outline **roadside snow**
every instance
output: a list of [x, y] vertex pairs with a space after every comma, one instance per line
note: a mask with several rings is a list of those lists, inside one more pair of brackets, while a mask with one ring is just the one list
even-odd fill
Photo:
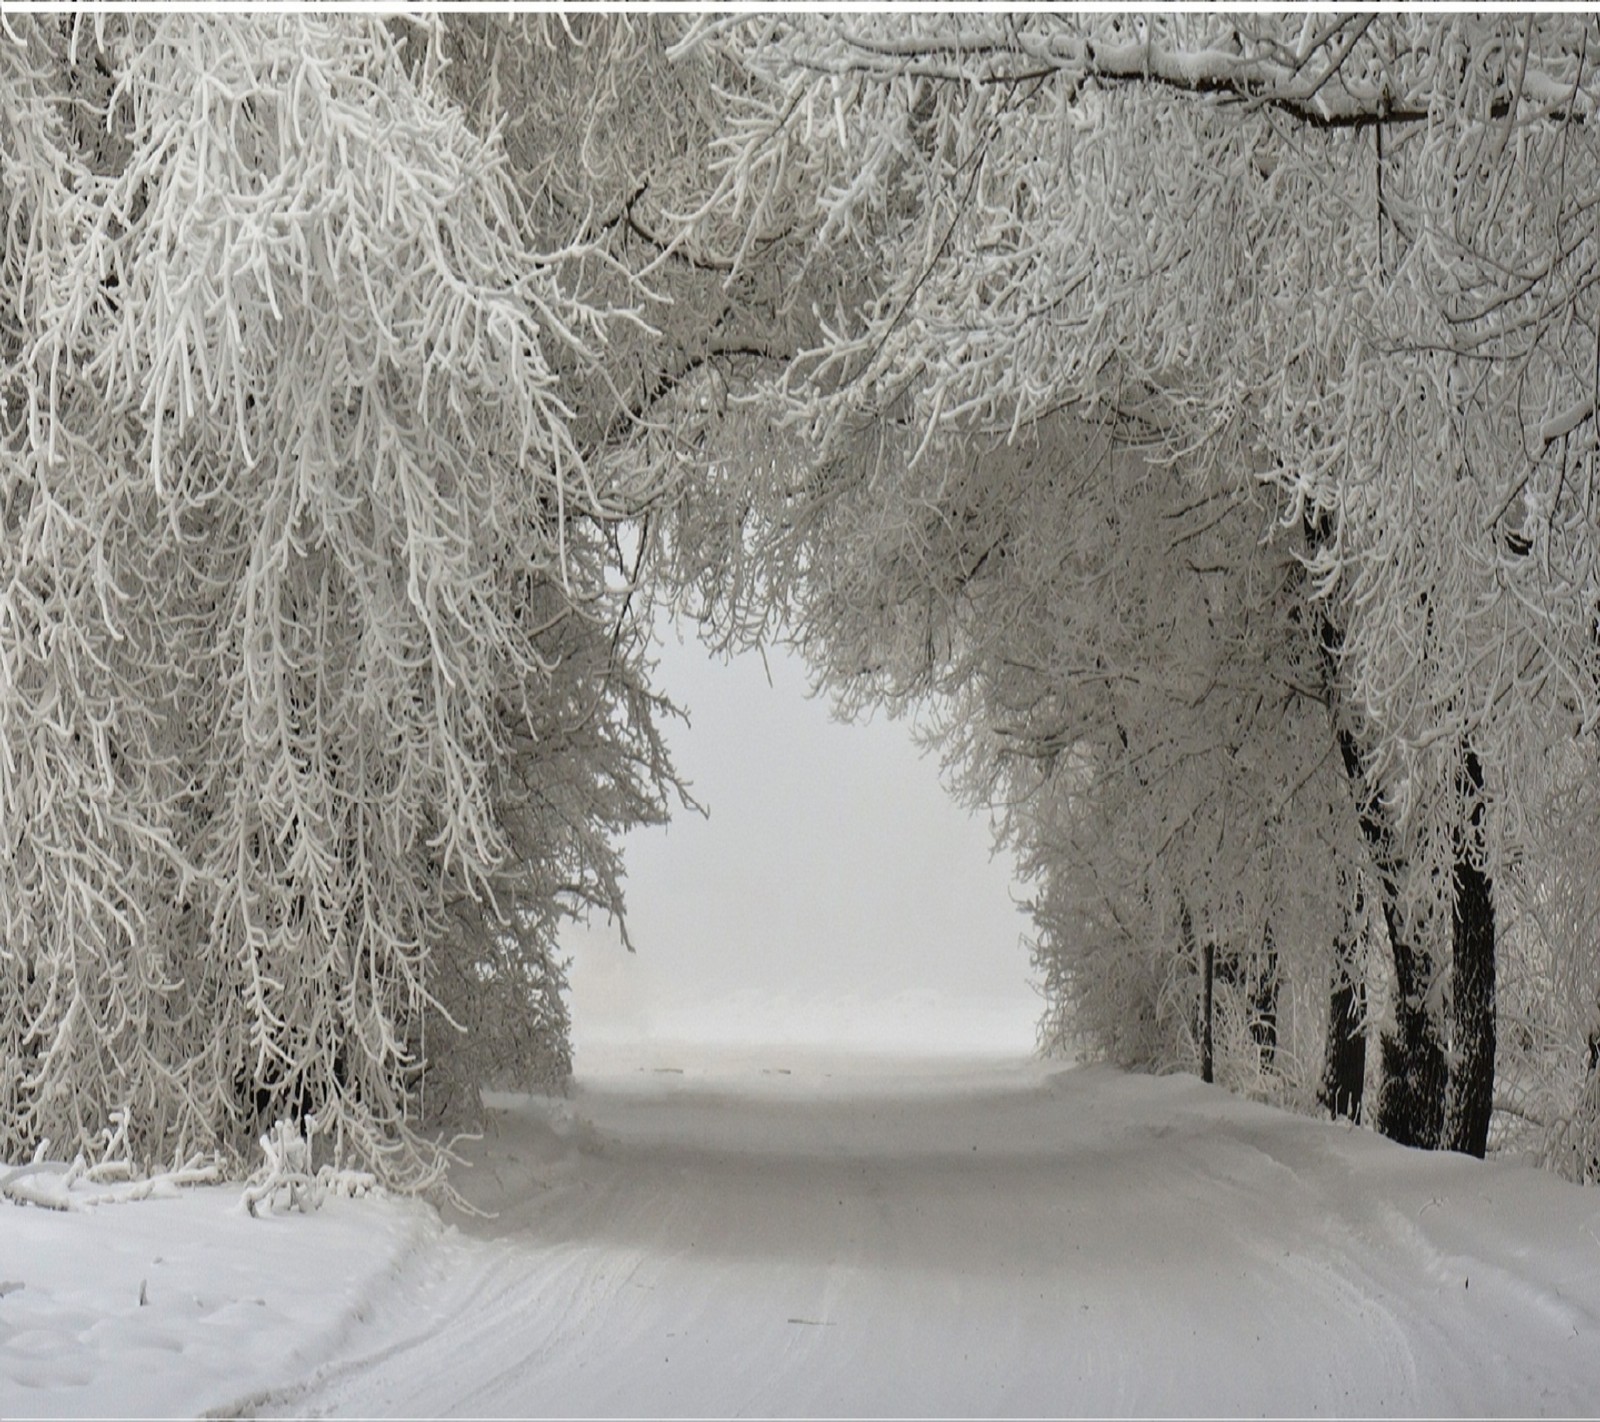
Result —
[[70, 1213], [0, 1203], [0, 1417], [192, 1416], [291, 1384], [346, 1349], [363, 1347], [363, 1319], [409, 1259], [436, 1244], [444, 1232], [434, 1211], [415, 1201], [330, 1199], [317, 1214], [251, 1218], [242, 1210], [240, 1187], [205, 1186], [167, 1198], [101, 1205]]
[[250, 1221], [225, 1189], [76, 1214], [0, 1209], [0, 1284], [16, 1285], [0, 1296], [0, 1415], [241, 1411], [298, 1415], [1592, 1413], [1600, 1403], [1600, 1196], [1522, 1167], [1404, 1151], [1368, 1133], [1283, 1115], [1186, 1078], [1149, 1079], [1007, 1059], [864, 1059], [793, 1048], [692, 1054], [658, 1046], [590, 1055], [571, 1101], [495, 1097], [492, 1130], [455, 1183], [491, 1219], [454, 1218], [448, 1229], [421, 1206], [382, 1200], [330, 1201], [320, 1214]]

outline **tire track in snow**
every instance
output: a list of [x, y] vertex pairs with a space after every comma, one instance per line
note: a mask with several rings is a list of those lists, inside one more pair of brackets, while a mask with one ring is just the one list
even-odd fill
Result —
[[[1021, 1413], [1579, 1411], [1600, 1392], [1593, 1326], [1600, 1286], [1572, 1266], [1581, 1298], [1554, 1308], [1542, 1278], [1573, 1228], [1572, 1192], [1504, 1170], [1406, 1152], [1364, 1134], [1280, 1114], [1189, 1081], [1040, 1069], [995, 1081], [925, 1087], [678, 1080], [584, 1091], [566, 1113], [531, 1104], [505, 1113], [477, 1184], [501, 1218], [448, 1238], [373, 1316], [379, 1346], [327, 1368], [279, 1405], [314, 1415]], [[1556, 1221], [1520, 1264], [1495, 1235], [1471, 1258], [1437, 1224], [1471, 1235], [1482, 1212], [1415, 1213], [1449, 1186], [1510, 1177], [1524, 1193], [1548, 1195]], [[1469, 1302], [1444, 1286], [1460, 1260], [1476, 1271]], [[1510, 1373], [1494, 1361], [1504, 1340], [1528, 1355]], [[1583, 1335], [1582, 1355], [1552, 1337], [1559, 1323]]]

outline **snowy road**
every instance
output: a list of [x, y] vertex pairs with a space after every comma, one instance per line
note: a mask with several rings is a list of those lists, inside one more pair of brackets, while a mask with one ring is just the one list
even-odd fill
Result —
[[341, 1356], [261, 1410], [310, 1415], [1237, 1413], [1594, 1413], [1600, 1406], [1600, 1197], [1523, 1168], [1409, 1153], [1364, 1133], [1285, 1116], [1183, 1078], [1157, 1080], [1028, 1064], [925, 1067], [852, 1074], [833, 1063], [773, 1060], [681, 1074], [641, 1067], [588, 1081], [570, 1104], [504, 1101], [465, 1192], [496, 1216], [431, 1239], [409, 1252]]

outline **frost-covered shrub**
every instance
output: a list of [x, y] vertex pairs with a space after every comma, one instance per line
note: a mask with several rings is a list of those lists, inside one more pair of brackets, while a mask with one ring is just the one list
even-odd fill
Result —
[[1181, 1007], [1177, 1011], [1169, 987], [1171, 955], [1163, 953], [1156, 938], [1128, 938], [1121, 927], [1081, 912], [1061, 912], [1048, 898], [1034, 910], [1040, 931], [1033, 944], [1032, 961], [1046, 1006], [1040, 1030], [1040, 1046], [1046, 1053], [1108, 1061], [1132, 1069], [1155, 1070], [1172, 1067], [1184, 1030]]
[[317, 1119], [309, 1114], [294, 1122], [279, 1119], [260, 1139], [263, 1161], [247, 1180], [241, 1198], [242, 1208], [252, 1216], [277, 1210], [295, 1210], [306, 1214], [317, 1210], [327, 1197], [358, 1197], [369, 1193], [377, 1183], [370, 1173], [317, 1162], [316, 1135]]

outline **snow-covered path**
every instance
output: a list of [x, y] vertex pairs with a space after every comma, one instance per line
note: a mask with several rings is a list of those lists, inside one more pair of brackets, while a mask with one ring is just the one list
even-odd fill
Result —
[[1600, 1408], [1600, 1197], [1524, 1168], [1406, 1152], [1368, 1134], [1287, 1116], [1180, 1077], [1156, 1081], [1099, 1070], [996, 1063], [851, 1073], [832, 1063], [771, 1061], [680, 1073], [645, 1068], [588, 1081], [570, 1103], [502, 1101], [465, 1193], [495, 1214], [412, 1249], [341, 1354], [303, 1384], [262, 1400], [261, 1410], [313, 1415], [1219, 1413], [1593, 1413]]

